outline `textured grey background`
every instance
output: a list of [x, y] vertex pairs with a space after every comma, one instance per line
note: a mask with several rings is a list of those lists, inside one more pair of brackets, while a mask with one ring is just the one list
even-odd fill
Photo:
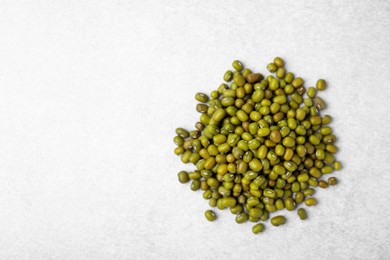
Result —
[[[174, 1], [0, 1], [0, 259], [323, 259], [389, 259], [389, 242], [390, 132], [389, 86], [390, 54], [390, 1]], [[333, 126], [338, 137], [341, 150], [338, 156], [346, 167], [337, 174], [341, 185], [317, 193], [320, 202], [316, 208], [309, 208], [310, 220], [301, 223], [292, 212], [286, 213], [289, 223], [279, 228], [267, 227], [267, 232], [256, 237], [251, 232], [251, 224], [236, 225], [230, 212], [218, 212], [219, 220], [213, 223], [206, 222], [202, 213], [209, 207], [200, 194], [177, 182], [177, 172], [182, 169], [191, 169], [174, 156], [172, 139], [175, 126], [191, 128], [196, 119], [194, 93], [198, 91], [209, 92], [220, 84], [222, 75], [234, 59], [240, 59], [252, 69], [265, 72], [265, 65], [276, 55], [286, 58], [288, 69], [303, 77], [311, 85], [319, 77], [328, 79], [329, 89], [322, 95], [329, 104], [327, 112], [335, 117]]]

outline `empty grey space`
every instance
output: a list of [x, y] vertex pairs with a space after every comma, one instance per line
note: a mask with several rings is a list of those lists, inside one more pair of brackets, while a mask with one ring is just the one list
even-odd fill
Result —
[[[0, 9], [0, 259], [293, 259], [389, 259], [390, 171], [390, 87], [390, 1], [267, 0], [263, 1], [75, 1], [1, 1]], [[175, 127], [193, 128], [200, 115], [195, 110], [195, 92], [209, 93], [221, 84], [223, 74], [237, 58], [252, 70], [267, 74], [266, 65], [276, 56], [284, 57], [288, 70], [302, 77], [309, 87], [320, 78], [328, 80], [328, 89], [320, 94], [329, 105], [325, 113], [335, 117], [332, 124], [340, 151], [337, 156], [345, 168], [334, 174], [340, 181], [339, 185], [317, 192], [318, 205], [308, 209], [309, 219], [301, 222], [294, 212], [283, 212], [289, 221], [284, 226], [274, 227], [268, 224], [264, 233], [255, 236], [251, 231], [252, 223], [236, 224], [230, 211], [217, 211], [218, 220], [210, 224], [204, 217], [204, 211], [210, 208], [200, 191], [194, 192], [177, 181], [178, 171], [194, 169], [192, 165], [185, 165], [173, 154]]]

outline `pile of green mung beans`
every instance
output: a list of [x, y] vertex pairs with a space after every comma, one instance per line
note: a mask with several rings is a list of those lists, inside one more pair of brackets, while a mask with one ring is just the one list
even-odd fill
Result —
[[[318, 92], [327, 89], [326, 80], [319, 79], [314, 87], [305, 88], [303, 79], [286, 70], [283, 59], [276, 57], [266, 68], [273, 74], [266, 77], [260, 73], [254, 73], [237, 60], [232, 63], [234, 70], [227, 70], [223, 77], [224, 81], [217, 89], [211, 92], [209, 96], [203, 93], [197, 93], [194, 98], [199, 102], [195, 108], [200, 114], [200, 119], [195, 125], [195, 130], [189, 131], [177, 127], [174, 142], [177, 146], [173, 152], [180, 157], [183, 163], [191, 163], [196, 166], [192, 172], [180, 171], [177, 175], [181, 183], [191, 182], [190, 188], [194, 191], [202, 190], [204, 199], [208, 200], [210, 206], [222, 210], [229, 208], [232, 214], [236, 215], [235, 219], [238, 224], [248, 221], [256, 223], [252, 229], [254, 235], [264, 231], [265, 226], [261, 222], [267, 221], [275, 212], [285, 209], [292, 211], [298, 208], [297, 215], [302, 220], [307, 219], [307, 212], [301, 205], [314, 206], [318, 201], [313, 197], [316, 187], [324, 188], [338, 184], [336, 177], [331, 177], [326, 180], [325, 176], [341, 168], [341, 164], [334, 156], [338, 149], [335, 144], [336, 138], [330, 126], [332, 119], [330, 115], [319, 115], [326, 108], [326, 104], [322, 98], [318, 96]], [[285, 224], [287, 219], [281, 215], [271, 217], [270, 224], [277, 226]], [[213, 210], [206, 210], [205, 215], [207, 220], [214, 221], [217, 217]]]

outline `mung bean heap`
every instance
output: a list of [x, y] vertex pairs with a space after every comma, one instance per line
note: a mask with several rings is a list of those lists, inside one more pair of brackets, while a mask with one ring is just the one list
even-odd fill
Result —
[[[195, 165], [194, 170], [190, 172], [182, 171], [178, 172], [178, 178], [181, 183], [191, 182], [190, 188], [194, 191], [202, 190], [204, 199], [209, 201], [209, 206], [223, 210], [229, 208], [230, 212], [235, 215], [235, 221], [240, 224], [248, 221], [256, 223], [252, 229], [254, 234], [261, 233], [265, 226], [261, 223], [271, 218], [271, 224], [275, 226], [283, 225], [287, 222], [286, 217], [275, 212], [285, 209], [289, 211], [297, 210], [299, 218], [304, 220], [308, 217], [303, 205], [310, 207], [317, 204], [317, 199], [313, 197], [316, 186], [325, 189], [338, 183], [336, 177], [324, 178], [335, 170], [341, 170], [341, 164], [334, 156], [338, 149], [335, 144], [336, 138], [330, 126], [332, 116], [320, 114], [326, 107], [324, 100], [317, 93], [326, 89], [328, 85], [324, 79], [319, 79], [316, 83], [316, 87], [306, 87], [303, 79], [286, 70], [284, 60], [277, 57], [266, 67], [272, 74], [265, 77], [263, 74], [253, 72], [237, 60], [233, 62], [233, 70], [227, 70], [223, 77], [225, 82], [208, 95], [198, 92], [194, 98], [199, 102], [195, 108], [200, 114], [199, 122], [195, 123], [195, 130], [189, 131], [178, 127], [173, 141], [177, 146], [173, 152], [180, 157], [182, 162]], [[212, 221], [216, 219], [215, 211], [207, 210], [205, 214], [207, 220]]]

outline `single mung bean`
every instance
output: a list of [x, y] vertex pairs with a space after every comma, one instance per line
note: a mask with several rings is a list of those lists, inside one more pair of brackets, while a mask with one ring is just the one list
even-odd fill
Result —
[[276, 216], [271, 219], [271, 223], [273, 226], [277, 226], [285, 224], [286, 220], [286, 218], [284, 216], [280, 215], [278, 216]]
[[218, 91], [214, 90], [210, 93], [210, 97], [213, 99], [217, 99], [219, 96], [219, 95]]
[[287, 99], [286, 95], [279, 95], [275, 97], [274, 97], [273, 101], [278, 104], [282, 105], [286, 103], [287, 101]]
[[323, 79], [319, 79], [316, 84], [316, 88], [321, 91], [325, 90], [327, 86], [326, 81]]
[[239, 74], [237, 75], [235, 75], [233, 79], [234, 79], [234, 81], [237, 85], [239, 87], [245, 86], [244, 85], [246, 82], [245, 77]]
[[195, 128], [200, 131], [202, 131], [204, 129], [204, 125], [200, 122], [198, 122], [195, 124]]
[[197, 104], [196, 109], [199, 113], [207, 113], [207, 112], [209, 108], [206, 104]]
[[285, 75], [286, 71], [285, 68], [281, 67], [277, 69], [276, 73], [276, 77], [280, 79], [282, 79]]
[[266, 211], [268, 211], [270, 213], [276, 212], [277, 210], [276, 206], [273, 204], [266, 204], [265, 207]]
[[304, 158], [306, 154], [306, 150], [305, 146], [300, 144], [301, 145], [297, 145], [296, 150], [296, 152], [298, 156], [303, 158], [303, 156]]
[[[296, 93], [295, 93], [291, 95], [292, 99], [293, 100], [298, 104], [299, 104], [303, 103], [303, 99], [301, 95], [302, 94]], [[301, 88], [300, 86], [297, 90], [297, 93], [300, 88], [301, 90]]]
[[268, 176], [270, 180], [269, 181], [268, 185], [269, 187], [273, 187], [276, 180], [277, 180], [278, 176], [278, 174], [273, 171], [271, 171]]
[[181, 161], [184, 163], [188, 163], [191, 155], [192, 155], [192, 152], [190, 150], [186, 150], [181, 156]]
[[325, 144], [330, 144], [335, 142], [336, 140], [336, 136], [334, 135], [327, 135], [329, 136], [324, 136], [323, 141]]
[[199, 190], [200, 186], [200, 181], [198, 179], [194, 179], [196, 180], [193, 180], [190, 187], [192, 191], [193, 190], [194, 191]]
[[209, 98], [206, 94], [198, 92], [197, 94], [196, 92], [195, 99], [198, 101], [202, 103], [204, 103], [208, 102]]
[[336, 185], [337, 183], [337, 178], [335, 177], [332, 177], [328, 178], [328, 184], [332, 186]]
[[255, 83], [261, 80], [262, 80], [263, 77], [264, 76], [259, 73], [252, 73], [248, 75], [247, 78], [248, 83]]
[[310, 135], [309, 138], [309, 142], [314, 145], [318, 145], [320, 144], [320, 140], [317, 136], [313, 135]]
[[221, 203], [224, 208], [231, 207], [235, 206], [236, 204], [236, 199], [233, 197], [223, 197], [225, 198], [221, 198]]
[[327, 107], [325, 101], [321, 98], [317, 96], [317, 97], [314, 98], [313, 103], [315, 107], [319, 110], [322, 110], [326, 108]]
[[[306, 141], [306, 140], [305, 136], [298, 136], [296, 139], [296, 144], [300, 145], [304, 145]], [[304, 148], [306, 149], [306, 147]], [[306, 154], [306, 150], [305, 151]]]
[[224, 75], [223, 78], [226, 82], [228, 82], [232, 80], [233, 76], [233, 74], [231, 70], [227, 70]]
[[279, 87], [279, 80], [274, 78], [270, 81], [269, 88], [270, 90], [274, 91], [278, 89]]
[[[247, 94], [251, 94], [253, 91], [253, 85], [249, 83], [246, 83], [244, 86], [245, 93]], [[260, 75], [260, 79], [262, 77], [261, 73]], [[247, 78], [248, 81], [249, 77], [249, 75]]]
[[219, 192], [215, 190], [214, 192], [213, 190], [212, 198], [219, 200], [222, 196], [220, 195], [222, 194], [217, 193]]
[[314, 167], [313, 167], [309, 169], [309, 174], [315, 178], [320, 178], [321, 176], [321, 172], [318, 168]]
[[215, 166], [216, 162], [214, 157], [210, 157], [205, 161], [204, 168], [209, 170], [210, 169], [211, 169]]
[[301, 209], [298, 209], [297, 213], [300, 219], [303, 220], [307, 219], [307, 214], [305, 209], [303, 208], [299, 208]]
[[333, 166], [335, 170], [339, 170], [343, 167], [342, 166], [341, 162], [337, 161], [333, 163], [335, 164]]
[[[210, 153], [206, 150], [208, 149], [202, 148], [199, 152], [200, 156], [205, 159], [207, 159], [211, 157]], [[203, 162], [203, 166], [204, 168], [204, 164]]]
[[218, 88], [218, 93], [221, 94], [227, 89], [228, 89], [228, 85], [227, 85], [224, 83], [222, 83]]
[[275, 146], [275, 154], [279, 156], [283, 156], [285, 152], [285, 147], [283, 145], [279, 144]]
[[214, 198], [210, 198], [209, 201], [209, 205], [212, 207], [216, 207], [217, 205], [217, 200]]
[[233, 61], [232, 65], [235, 70], [239, 72], [243, 69], [243, 64], [238, 60], [234, 60], [236, 61]]
[[218, 180], [212, 177], [211, 177], [207, 179], [207, 183], [210, 187], [214, 188], [218, 188], [220, 184]]
[[180, 136], [175, 136], [173, 140], [176, 145], [178, 146], [182, 146], [184, 143], [184, 141], [182, 137]]
[[278, 143], [281, 141], [281, 135], [279, 131], [278, 130], [274, 130], [270, 132], [270, 138], [273, 142]]
[[277, 199], [275, 202], [275, 208], [276, 206], [277, 210], [281, 210], [284, 209], [285, 206], [283, 200], [281, 199]]
[[303, 192], [297, 192], [295, 195], [295, 203], [299, 204], [303, 202], [305, 198], [305, 196]]
[[292, 86], [295, 88], [297, 88], [303, 85], [303, 79], [299, 77], [295, 78], [292, 82]]
[[326, 166], [324, 166], [321, 170], [322, 174], [329, 174], [333, 172], [333, 170], [332, 166], [328, 165]]
[[300, 108], [299, 107], [296, 111], [296, 119], [299, 121], [303, 121], [305, 119], [306, 115], [306, 113], [304, 109]]
[[215, 220], [216, 218], [216, 217], [215, 213], [211, 210], [206, 210], [204, 214], [207, 220], [210, 221], [210, 222]]
[[[207, 114], [202, 113], [200, 117], [200, 122], [205, 125], [209, 124], [209, 123], [211, 119]], [[207, 113], [207, 110], [206, 111]]]
[[295, 89], [291, 84], [287, 84], [289, 85], [286, 85], [284, 89], [286, 94], [292, 94], [295, 90]]
[[278, 67], [283, 67], [284, 65], [284, 61], [283, 59], [279, 57], [275, 57], [273, 63]]
[[305, 204], [308, 206], [313, 206], [317, 204], [317, 200], [314, 198], [309, 198], [305, 200]]
[[236, 114], [237, 118], [242, 122], [243, 122], [247, 121], [249, 117], [248, 116], [243, 110], [238, 110]]
[[335, 145], [331, 144], [326, 144], [326, 151], [333, 154], [337, 152], [337, 147]]
[[253, 158], [249, 163], [249, 166], [252, 170], [257, 172], [261, 170], [263, 167], [261, 163], [257, 158]]
[[272, 73], [275, 72], [276, 72], [276, 71], [278, 67], [273, 63], [269, 63], [267, 66], [267, 70]]
[[[318, 116], [319, 112], [317, 111], [319, 111], [316, 107], [312, 106], [309, 108], [310, 117], [311, 116]], [[319, 126], [316, 126], [316, 128], [314, 127], [313, 128], [314, 131], [318, 130], [317, 128], [319, 128]]]
[[226, 111], [224, 109], [220, 108], [216, 110], [213, 115], [212, 118], [213, 119], [218, 122], [222, 120], [225, 116], [226, 115]]
[[189, 162], [194, 163], [192, 164], [196, 164], [201, 158], [199, 154], [199, 153], [194, 152], [194, 153], [191, 154], [189, 158]]
[[305, 106], [310, 107], [313, 105], [312, 100], [311, 98], [304, 98], [304, 102]]
[[241, 149], [243, 151], [248, 151], [249, 149], [247, 141], [243, 140], [240, 140], [237, 145], [237, 148]]
[[262, 232], [263, 232], [264, 228], [264, 225], [260, 223], [257, 224], [252, 227], [252, 231], [254, 234], [258, 234]]
[[213, 174], [212, 171], [208, 170], [201, 170], [201, 174], [203, 178], [207, 179], [211, 177], [212, 177]]
[[248, 144], [249, 149], [254, 150], [256, 150], [260, 145], [261, 144], [259, 140], [257, 139], [253, 139], [249, 141]]
[[268, 198], [275, 198], [276, 196], [276, 194], [274, 190], [267, 188], [268, 189], [264, 189], [263, 193], [263, 197], [264, 196]]
[[300, 185], [298, 181], [294, 181], [292, 184], [291, 189], [291, 191], [295, 193], [300, 191]]
[[314, 194], [315, 190], [312, 188], [308, 188], [303, 191], [303, 192], [306, 198], [307, 197], [312, 196]]
[[262, 90], [257, 90], [253, 92], [252, 97], [251, 97], [254, 102], [258, 103], [263, 100], [263, 99], [265, 95], [264, 91]]
[[308, 176], [307, 171], [305, 172], [300, 173], [297, 177], [297, 180], [300, 182], [307, 182], [309, 179], [309, 174]]
[[[306, 88], [304, 86], [300, 86], [302, 87], [297, 88], [296, 92], [300, 95], [302, 96], [306, 91]], [[303, 99], [302, 99], [300, 103], [304, 102], [303, 101]]]
[[295, 146], [295, 141], [292, 137], [288, 136], [284, 138], [282, 142], [285, 147], [289, 147], [290, 148]]
[[204, 178], [202, 181], [201, 179], [200, 188], [200, 189], [204, 191], [209, 190], [210, 187], [209, 186], [207, 183], [207, 182]]
[[189, 132], [186, 130], [182, 128], [176, 128], [176, 134], [181, 137], [184, 138], [188, 138], [189, 136]]
[[239, 224], [243, 223], [247, 221], [249, 217], [247, 213], [243, 212], [240, 213], [236, 215], [236, 219], [235, 219], [238, 224]]
[[317, 92], [315, 88], [313, 87], [309, 87], [307, 93], [308, 97], [313, 98], [316, 96], [316, 92]]
[[268, 128], [261, 128], [257, 131], [257, 135], [260, 137], [264, 137], [269, 135], [270, 133], [270, 129]]
[[332, 117], [330, 115], [326, 115], [322, 117], [322, 125], [327, 125], [331, 123], [332, 121]]
[[288, 171], [293, 172], [297, 169], [297, 165], [294, 162], [290, 161], [285, 161], [283, 165]]
[[317, 187], [318, 186], [318, 182], [316, 178], [314, 177], [310, 177], [308, 183], [309, 185], [313, 187]]
[[332, 128], [328, 126], [325, 126], [320, 129], [320, 133], [325, 136], [326, 135], [330, 135], [332, 132]]
[[185, 149], [183, 147], [179, 146], [180, 147], [176, 147], [174, 150], [174, 152], [176, 155], [180, 155], [184, 153], [185, 151]]
[[[283, 155], [284, 160], [289, 161], [291, 160], [294, 154], [294, 153], [293, 149], [289, 148], [286, 148], [285, 150], [284, 157]], [[287, 169], [286, 166], [287, 165], [284, 165], [286, 169]], [[295, 166], [295, 168], [294, 171], [296, 168]], [[291, 166], [290, 164], [289, 166]]]
[[213, 139], [214, 144], [221, 144], [225, 142], [226, 142], [226, 136], [221, 134], [218, 134], [214, 136]]
[[237, 164], [237, 172], [243, 174], [247, 171], [248, 167], [248, 163], [247, 163], [244, 161], [240, 160]]
[[[234, 97], [225, 97], [221, 99], [221, 104], [226, 107], [232, 106], [233, 105], [235, 101]], [[234, 116], [236, 112], [235, 110], [227, 109], [227, 113]]]
[[260, 203], [258, 198], [256, 197], [251, 197], [246, 201], [247, 205], [248, 205], [252, 207], [258, 205]]
[[267, 159], [271, 162], [277, 161], [278, 159], [278, 157], [274, 151], [269, 151], [267, 154]]
[[286, 170], [282, 165], [276, 165], [273, 167], [273, 171], [279, 175], [281, 175], [285, 174]]
[[231, 207], [230, 208], [231, 213], [233, 214], [237, 214], [242, 212], [243, 210], [243, 208], [241, 204], [236, 204], [235, 206]]
[[192, 171], [194, 172], [190, 172], [188, 175], [189, 179], [200, 179], [201, 177], [201, 173], [198, 171]]
[[328, 187], [328, 183], [326, 181], [322, 180], [321, 179], [318, 183], [318, 186], [322, 188], [327, 188]]
[[249, 216], [256, 219], [256, 218], [260, 218], [262, 216], [263, 212], [263, 210], [259, 208], [253, 207], [255, 208], [250, 208], [249, 211]]
[[261, 221], [265, 221], [268, 220], [269, 216], [269, 213], [266, 211], [264, 211], [263, 214], [260, 219]]
[[212, 191], [210, 190], [206, 190], [205, 192], [204, 190], [203, 197], [205, 199], [210, 199], [212, 195]]
[[289, 211], [291, 211], [295, 209], [295, 202], [292, 197], [288, 197], [284, 200], [285, 208]]
[[178, 178], [180, 183], [184, 183], [183, 184], [188, 182], [190, 180], [187, 172], [183, 171], [180, 171], [178, 174]]
[[243, 74], [244, 78], [247, 78], [248, 75], [252, 73], [253, 72], [249, 69], [247, 68], [245, 68], [242, 73], [242, 76]]

